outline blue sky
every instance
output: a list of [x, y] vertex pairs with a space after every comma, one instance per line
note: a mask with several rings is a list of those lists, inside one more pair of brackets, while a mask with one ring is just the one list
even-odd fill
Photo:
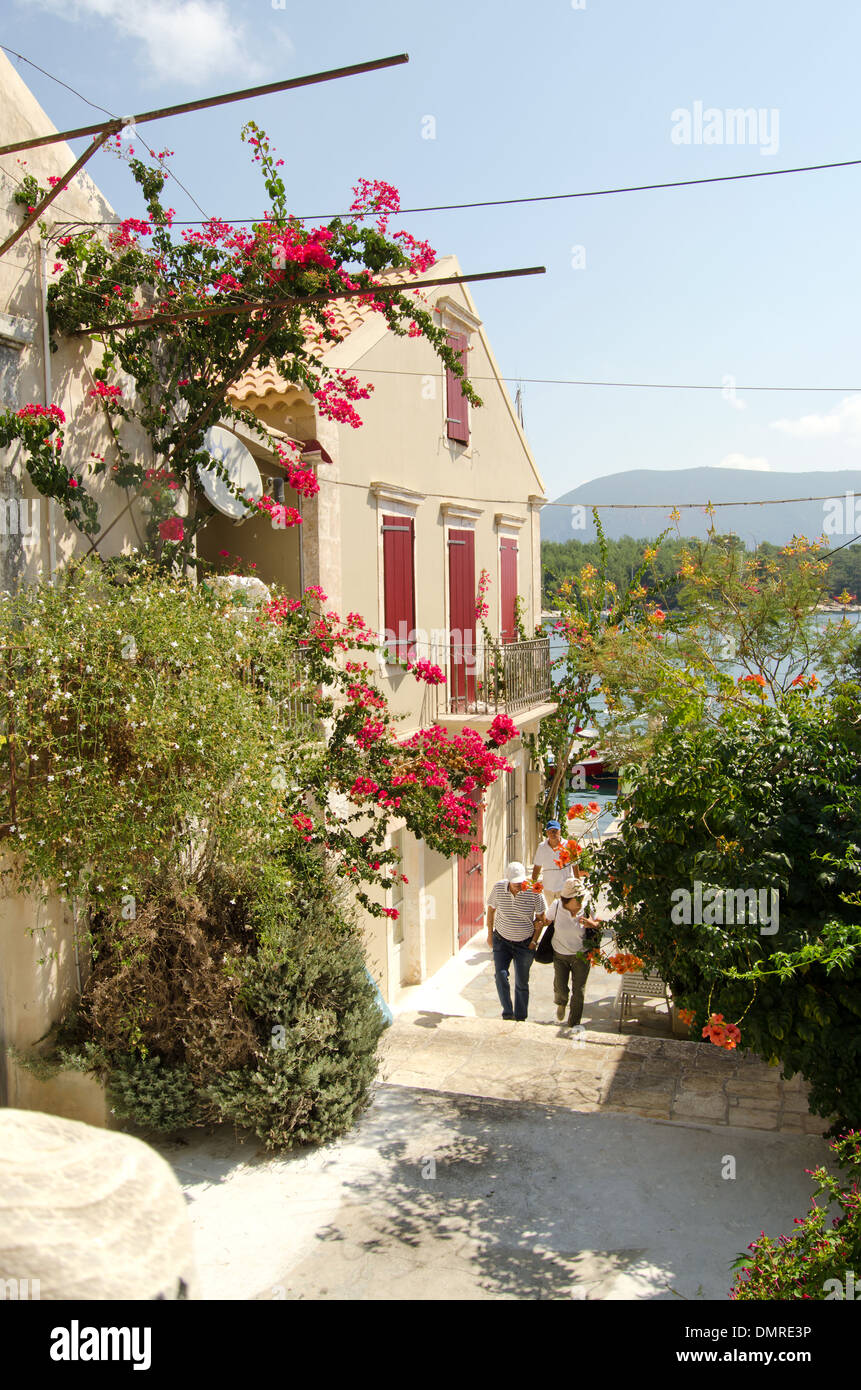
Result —
[[[10, 0], [0, 39], [118, 115], [403, 51], [411, 58], [403, 67], [145, 126], [152, 147], [174, 149], [173, 167], [208, 214], [236, 218], [260, 213], [265, 195], [238, 132], [245, 119], [257, 119], [280, 149], [292, 206], [300, 215], [342, 211], [359, 176], [383, 178], [399, 187], [404, 207], [702, 177], [861, 157], [861, 111], [856, 98], [861, 9], [853, 0], [723, 0], [664, 0], [657, 6], [634, 0], [436, 1], [435, 5], [334, 0], [324, 6], [254, 0]], [[734, 465], [763, 471], [763, 496], [772, 496], [767, 471], [858, 467], [861, 456], [861, 362], [859, 358], [859, 168], [583, 200], [417, 215], [401, 221], [442, 253], [456, 252], [465, 271], [545, 264], [547, 276], [478, 286], [473, 291], [502, 371], [509, 376], [712, 383], [726, 388], [713, 393], [524, 384], [526, 428], [551, 497], [594, 477], [626, 469]], [[19, 71], [59, 128], [86, 123], [90, 107], [23, 64]], [[116, 159], [100, 154], [89, 167], [122, 215], [140, 212], [128, 173]], [[859, 387], [836, 394], [751, 394], [741, 384]], [[742, 142], [726, 143], [723, 112], [741, 107], [758, 115]], [[699, 143], [674, 141], [698, 101], [706, 115]], [[200, 215], [176, 187], [169, 198], [180, 218]]]

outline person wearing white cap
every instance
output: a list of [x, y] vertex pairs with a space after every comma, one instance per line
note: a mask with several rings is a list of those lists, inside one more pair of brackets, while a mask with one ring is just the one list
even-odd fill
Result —
[[[529, 997], [529, 974], [534, 958], [534, 952], [544, 919], [544, 901], [540, 893], [532, 890], [524, 865], [519, 862], [510, 862], [506, 870], [506, 876], [495, 884], [488, 899], [487, 911], [488, 927], [487, 941], [494, 954], [495, 981], [503, 1018], [524, 1021], [527, 1017]], [[513, 960], [515, 973], [514, 1005], [513, 1010], [508, 971]]]
[[[584, 889], [581, 881], [572, 876], [563, 885], [558, 898], [548, 909], [544, 920], [554, 923], [552, 943], [554, 972], [554, 998], [557, 1008], [557, 1020], [563, 1021], [568, 1009], [568, 1027], [579, 1025], [582, 1014], [585, 990], [590, 964], [586, 953], [591, 946], [590, 937], [601, 924], [598, 919], [587, 916], [583, 910]], [[570, 1005], [569, 1000], [569, 976], [570, 980]]]

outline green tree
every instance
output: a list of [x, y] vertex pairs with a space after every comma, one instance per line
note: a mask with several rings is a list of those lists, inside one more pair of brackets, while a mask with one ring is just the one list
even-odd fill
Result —
[[809, 1081], [813, 1111], [853, 1126], [861, 1121], [861, 814], [861, 703], [858, 686], [846, 685], [828, 702], [797, 688], [770, 705], [758, 693], [747, 696], [747, 706], [726, 705], [716, 723], [666, 728], [654, 741], [648, 758], [632, 770], [616, 806], [623, 813], [618, 837], [603, 844], [595, 871], [607, 884], [611, 904], [622, 909], [615, 928], [620, 945], [633, 950], [670, 985], [677, 1003], [694, 1011], [693, 1034], [698, 1037], [716, 1014], [740, 1032], [740, 1045], [783, 1066], [785, 1076], [800, 1072]]

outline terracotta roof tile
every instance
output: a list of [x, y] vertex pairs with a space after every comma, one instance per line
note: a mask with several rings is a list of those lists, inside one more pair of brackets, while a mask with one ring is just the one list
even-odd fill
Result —
[[[271, 365], [263, 368], [251, 367], [242, 375], [228, 393], [230, 397], [242, 403], [252, 397], [262, 399], [269, 394], [281, 394], [291, 391], [301, 394], [301, 388], [284, 380]], [[362, 304], [350, 298], [332, 301], [331, 310], [334, 320], [333, 329], [345, 339], [370, 319], [377, 312], [369, 303]], [[413, 277], [401, 271], [390, 271], [380, 277], [381, 281], [389, 283], [407, 283]], [[314, 322], [308, 322], [303, 326], [307, 337], [319, 332], [319, 325]], [[318, 344], [314, 356], [322, 357], [336, 345]], [[431, 308], [429, 303], [424, 296], [422, 307]]]

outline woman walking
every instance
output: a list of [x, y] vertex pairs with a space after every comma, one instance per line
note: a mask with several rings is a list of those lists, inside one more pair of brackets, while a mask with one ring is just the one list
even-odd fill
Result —
[[546, 910], [545, 921], [554, 925], [553, 939], [554, 993], [557, 1019], [562, 1023], [568, 1010], [567, 1026], [572, 1027], [579, 1025], [583, 1009], [585, 988], [590, 966], [586, 953], [591, 947], [601, 923], [598, 919], [587, 916], [583, 909], [584, 891], [581, 881], [571, 876], [562, 886], [557, 900]]

